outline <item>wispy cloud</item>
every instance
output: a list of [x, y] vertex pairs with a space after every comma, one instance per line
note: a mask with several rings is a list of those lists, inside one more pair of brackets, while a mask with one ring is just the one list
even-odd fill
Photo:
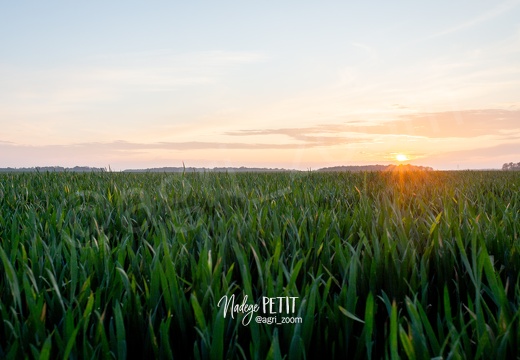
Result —
[[495, 158], [494, 162], [506, 161], [507, 157], [516, 158], [520, 152], [520, 110], [481, 109], [461, 111], [412, 113], [393, 117], [385, 122], [371, 123], [361, 120], [352, 120], [341, 123], [320, 124], [304, 127], [231, 130], [220, 134], [215, 133], [215, 141], [194, 137], [186, 141], [141, 142], [137, 141], [100, 141], [36, 146], [0, 140], [0, 166], [17, 166], [23, 160], [27, 166], [33, 166], [27, 159], [40, 159], [37, 165], [50, 164], [71, 164], [86, 163], [87, 159], [94, 159], [94, 164], [103, 164], [110, 159], [149, 159], [159, 155], [163, 158], [178, 158], [187, 156], [204, 157], [208, 159], [217, 159], [220, 154], [242, 154], [246, 151], [256, 157], [266, 153], [275, 154], [295, 154], [303, 150], [311, 150], [343, 158], [346, 149], [350, 149], [350, 153], [359, 151], [359, 158], [353, 157], [354, 162], [368, 159], [367, 154], [376, 154], [369, 159], [385, 161], [393, 158], [392, 153], [398, 151], [406, 151], [411, 157], [434, 162], [441, 158], [456, 157], [461, 163], [464, 158], [473, 159], [478, 166], [478, 159], [490, 159]]
[[520, 147], [518, 142], [514, 143], [506, 143], [493, 146], [473, 148], [473, 149], [458, 151], [451, 152], [444, 154], [450, 157], [460, 158], [470, 160], [473, 158], [479, 158], [483, 157], [490, 158], [501, 157], [505, 157], [510, 159], [510, 161], [517, 161], [520, 156]]
[[207, 142], [199, 141], [177, 142], [140, 143], [121, 141], [115, 141], [117, 142], [101, 143], [87, 143], [71, 145], [74, 147], [82, 147], [84, 148], [93, 147], [115, 151], [128, 151], [151, 150], [204, 150], [221, 149], [244, 150], [281, 149], [296, 149], [302, 146], [302, 144], [287, 144], [265, 143], [250, 143], [228, 142]]
[[228, 132], [224, 135], [239, 136], [249, 136], [258, 135], [263, 136], [284, 135], [295, 140], [314, 142], [321, 142], [324, 138], [337, 136], [338, 143], [344, 140], [346, 142], [358, 136], [343, 138], [343, 134], [356, 135], [369, 139], [376, 135], [409, 136], [427, 138], [472, 138], [480, 136], [496, 135], [497, 137], [512, 136], [520, 133], [520, 110], [486, 109], [480, 110], [449, 111], [443, 112], [426, 112], [405, 114], [384, 122], [372, 123], [366, 121], [348, 122], [337, 124], [325, 124], [302, 128], [286, 128], [254, 130], [244, 130]]
[[376, 127], [374, 130], [381, 131], [398, 131], [405, 134], [433, 138], [469, 138], [490, 135], [502, 136], [506, 130], [509, 133], [516, 133], [520, 132], [520, 110], [487, 109], [477, 110], [454, 111], [410, 114], [401, 116], [398, 120], [390, 122], [384, 125]]
[[346, 137], [341, 133], [346, 129], [340, 124], [327, 124], [318, 126], [303, 128], [286, 128], [274, 129], [252, 130], [243, 130], [227, 132], [224, 135], [237, 136], [265, 136], [282, 135], [288, 137], [293, 140], [301, 141], [307, 146], [311, 147], [318, 146], [329, 146], [345, 144], [362, 141], [362, 139], [351, 137]]
[[23, 112], [25, 110], [15, 105], [31, 104], [31, 108], [44, 113], [48, 110], [55, 111], [60, 109], [67, 110], [69, 105], [100, 103], [116, 100], [125, 94], [170, 91], [193, 86], [218, 83], [228, 72], [233, 71], [239, 66], [268, 60], [268, 56], [260, 52], [220, 51], [212, 51], [188, 53], [175, 53], [171, 51], [153, 51], [149, 52], [95, 56], [75, 65], [50, 67], [36, 70], [13, 64], [3, 64], [0, 68], [0, 94], [11, 107]]
[[[53, 154], [62, 153], [68, 156], [72, 156], [75, 151], [91, 150], [97, 152], [105, 152], [116, 153], [152, 150], [218, 150], [220, 149], [233, 150], [296, 149], [323, 146], [333, 146], [347, 141], [347, 139], [340, 139], [334, 138], [317, 140], [313, 138], [308, 139], [304, 137], [305, 142], [297, 143], [272, 143], [222, 142], [191, 141], [179, 142], [165, 142], [147, 143], [129, 142], [120, 140], [111, 142], [93, 142], [58, 145], [44, 145], [36, 146], [0, 141], [0, 148], [3, 154], [7, 154], [10, 151], [45, 153]], [[350, 142], [356, 142], [360, 139], [350, 139]]]
[[449, 28], [434, 34], [427, 38], [430, 39], [435, 38], [447, 35], [463, 30], [473, 27], [479, 24], [490, 20], [512, 9], [520, 4], [520, 0], [514, 0], [512, 1], [507, 1], [500, 4], [492, 9], [481, 14], [480, 15], [462, 23]]
[[463, 150], [440, 152], [436, 154], [431, 154], [425, 158], [425, 161], [432, 166], [439, 169], [446, 168], [455, 168], [460, 169], [471, 168], [476, 169], [489, 168], [500, 169], [504, 163], [512, 162], [517, 162], [520, 157], [520, 147], [518, 143], [510, 143], [506, 143], [490, 146], [476, 146]]

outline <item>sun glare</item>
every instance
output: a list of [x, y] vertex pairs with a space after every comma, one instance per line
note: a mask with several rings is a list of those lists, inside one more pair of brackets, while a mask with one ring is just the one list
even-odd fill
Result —
[[397, 154], [396, 156], [396, 160], [400, 162], [407, 161], [408, 159], [408, 157], [404, 154]]

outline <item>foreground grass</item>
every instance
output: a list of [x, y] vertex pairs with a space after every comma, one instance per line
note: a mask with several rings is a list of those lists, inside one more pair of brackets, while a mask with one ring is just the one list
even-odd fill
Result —
[[[518, 358], [520, 345], [519, 313], [520, 299], [520, 174], [503, 172], [397, 172], [393, 173], [165, 174], [75, 173], [0, 174], [0, 358], [92, 358], [115, 357], [240, 358], [335, 358], [347, 355], [359, 358]], [[246, 326], [224, 314], [217, 304], [223, 296], [235, 294], [240, 301], [245, 294], [251, 303], [262, 297], [298, 296], [298, 314], [303, 320], [301, 324], [270, 325], [253, 322]]]

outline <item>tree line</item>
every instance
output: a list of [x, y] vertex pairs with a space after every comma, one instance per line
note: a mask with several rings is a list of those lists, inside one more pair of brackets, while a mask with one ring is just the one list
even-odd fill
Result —
[[502, 169], [502, 170], [509, 171], [511, 170], [516, 171], [520, 171], [520, 162], [516, 163], [510, 162], [511, 163], [507, 163], [503, 164]]

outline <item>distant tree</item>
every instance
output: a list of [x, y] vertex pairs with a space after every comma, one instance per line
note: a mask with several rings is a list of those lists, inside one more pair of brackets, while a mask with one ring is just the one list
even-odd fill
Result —
[[515, 163], [511, 162], [509, 163], [504, 163], [502, 167], [502, 170], [507, 171], [520, 171], [520, 161], [519, 163]]

